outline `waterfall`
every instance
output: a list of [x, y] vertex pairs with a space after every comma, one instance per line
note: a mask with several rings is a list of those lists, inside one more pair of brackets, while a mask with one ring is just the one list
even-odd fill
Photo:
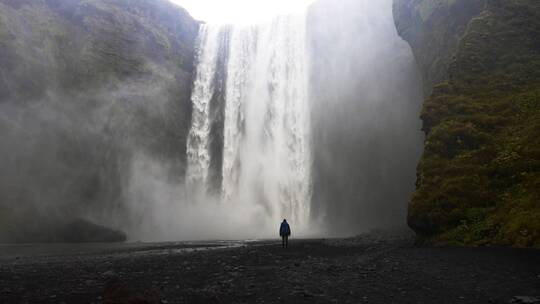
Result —
[[[230, 26], [202, 25], [200, 32], [197, 72], [192, 95], [193, 109], [192, 124], [188, 142], [188, 160], [187, 181], [193, 187], [207, 189], [211, 157], [222, 157], [220, 196], [223, 204], [238, 206], [256, 205], [264, 213], [255, 215], [277, 223], [282, 218], [290, 219], [299, 230], [307, 226], [310, 214], [311, 192], [311, 171], [310, 114], [308, 104], [308, 63], [306, 47], [306, 14], [277, 17], [270, 23], [253, 26]], [[214, 122], [211, 114], [210, 103], [216, 90], [215, 86], [218, 68], [226, 70], [221, 77], [226, 77], [223, 110], [223, 155], [216, 155], [211, 151], [209, 142], [211, 126]], [[218, 60], [220, 53], [220, 43], [226, 43], [228, 50], [226, 60]], [[228, 35], [228, 39], [219, 39], [220, 33]], [[219, 62], [223, 62], [224, 67], [219, 67]]]
[[211, 122], [210, 117], [210, 103], [214, 94], [215, 72], [219, 51], [219, 28], [215, 28], [202, 26], [199, 34], [198, 65], [193, 87], [192, 100], [193, 109], [192, 114], [192, 121], [187, 143], [187, 156], [188, 160], [187, 175], [187, 181], [190, 186], [199, 186], [206, 187], [209, 172], [210, 162], [210, 151], [209, 147], [210, 141]]

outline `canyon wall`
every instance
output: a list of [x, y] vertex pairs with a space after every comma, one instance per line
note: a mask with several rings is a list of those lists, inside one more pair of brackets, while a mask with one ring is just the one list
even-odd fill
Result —
[[195, 42], [199, 25], [186, 11], [164, 0], [92, 0], [88, 1], [38, 0], [0, 0], [0, 156], [0, 241], [41, 241], [56, 240], [55, 230], [66, 223], [81, 217], [115, 227], [127, 226], [126, 210], [133, 160], [150, 158], [164, 163], [170, 180], [178, 181], [183, 178], [185, 169], [185, 148], [191, 113], [190, 100]]
[[540, 107], [540, 2], [532, 0], [447, 1], [443, 0], [395, 0], [394, 13], [398, 30], [412, 47], [423, 75], [426, 98], [422, 111], [423, 129], [426, 134], [425, 151], [418, 167], [416, 189], [409, 205], [408, 223], [418, 234], [419, 240], [434, 244], [478, 245], [491, 246], [540, 246]]

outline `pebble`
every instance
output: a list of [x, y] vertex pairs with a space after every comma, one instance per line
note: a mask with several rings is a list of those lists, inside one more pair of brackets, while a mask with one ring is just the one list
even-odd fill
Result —
[[108, 271], [107, 271], [101, 274], [104, 276], [113, 276], [115, 275], [114, 271], [110, 270]]
[[540, 299], [534, 297], [526, 296], [516, 296], [508, 303], [515, 304], [540, 304]]

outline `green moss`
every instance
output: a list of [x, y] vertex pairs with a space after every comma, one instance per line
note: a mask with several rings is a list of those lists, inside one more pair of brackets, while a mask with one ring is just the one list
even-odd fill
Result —
[[461, 41], [459, 49], [449, 70], [449, 80], [435, 87], [422, 112], [422, 117], [427, 135], [425, 153], [418, 167], [417, 189], [410, 204], [409, 223], [421, 236], [436, 244], [473, 245], [540, 246], [540, 125], [540, 19], [540, 3], [533, 0], [492, 1], [485, 12], [473, 20]]

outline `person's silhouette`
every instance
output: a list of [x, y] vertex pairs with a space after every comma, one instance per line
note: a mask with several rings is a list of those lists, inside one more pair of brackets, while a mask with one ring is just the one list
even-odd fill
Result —
[[283, 248], [287, 248], [288, 246], [288, 239], [291, 234], [291, 230], [289, 224], [288, 224], [286, 219], [284, 219], [280, 226], [280, 228], [279, 233], [282, 239], [282, 244]]

